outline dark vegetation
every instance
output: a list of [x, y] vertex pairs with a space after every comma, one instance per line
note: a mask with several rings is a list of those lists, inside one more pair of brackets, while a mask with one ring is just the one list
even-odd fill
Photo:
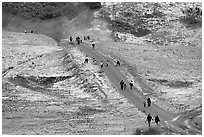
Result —
[[43, 77], [45, 76], [39, 77], [31, 76], [27, 77], [21, 76], [19, 75], [13, 78], [9, 78], [10, 82], [17, 84], [30, 89], [35, 87], [37, 87], [33, 85], [37, 85], [45, 87], [51, 87], [54, 83], [66, 80], [67, 79], [73, 77], [71, 76], [66, 76], [50, 77]]
[[[103, 6], [100, 11], [102, 17], [106, 19], [112, 27], [113, 31], [117, 32], [128, 33], [132, 34], [137, 37], [145, 36], [146, 35], [152, 33], [154, 33], [155, 29], [154, 28], [158, 29], [162, 24], [166, 24], [170, 23], [166, 20], [167, 15], [164, 12], [164, 7], [162, 7], [160, 3], [136, 2], [132, 3], [128, 2], [124, 2], [122, 3], [118, 3], [110, 5]], [[176, 18], [176, 16], [174, 21], [179, 20], [186, 25], [188, 25], [186, 27], [190, 26], [193, 24], [199, 25], [201, 28], [202, 22], [202, 7], [200, 7], [195, 4], [194, 3], [194, 7], [187, 7], [187, 5], [185, 9], [181, 9], [184, 7], [179, 7], [182, 12], [181, 13], [180, 18]], [[168, 7], [173, 9], [179, 3], [169, 3]], [[156, 19], [157, 23], [158, 24], [152, 24], [151, 21]], [[185, 3], [182, 4], [185, 5]]]
[[100, 2], [74, 2], [76, 3], [72, 2], [3, 2], [2, 5], [2, 11], [5, 13], [9, 13], [15, 15], [21, 16], [22, 18], [29, 19], [38, 18], [43, 20], [50, 19], [65, 15], [68, 19], [71, 19], [77, 16], [79, 13], [80, 12], [88, 8], [88, 9], [93, 10], [100, 8], [101, 6]]
[[185, 16], [182, 18], [180, 19], [186, 20], [190, 21], [187, 23], [192, 24], [193, 24], [197, 22], [197, 21], [202, 19], [202, 9], [198, 7], [196, 7], [190, 8], [192, 7], [188, 8], [183, 10], [182, 11]]
[[178, 135], [182, 135], [184, 133], [179, 132], [167, 127], [161, 127], [161, 125], [158, 129], [158, 127], [151, 127], [147, 129], [137, 128], [133, 134], [134, 135], [171, 135], [177, 133]]
[[[24, 31], [22, 30], [26, 26], [21, 24], [29, 20], [30, 22], [36, 24], [30, 28], [38, 27], [38, 30], [34, 30], [34, 33], [38, 31], [43, 34], [49, 35], [57, 41], [63, 38], [65, 28], [62, 27], [64, 20], [62, 22], [59, 17], [65, 17], [69, 21], [79, 16], [82, 12], [87, 10], [92, 11], [99, 10], [100, 16], [105, 21], [109, 23], [108, 28], [112, 30], [114, 36], [114, 32], [130, 33], [137, 37], [145, 36], [151, 33], [152, 34], [152, 39], [157, 38], [160, 33], [155, 33], [158, 29], [162, 27], [162, 24], [169, 25], [169, 21], [166, 20], [167, 15], [164, 12], [165, 9], [161, 6], [161, 3], [135, 2], [125, 2], [109, 5], [103, 5], [99, 2], [2, 2], [2, 21], [3, 29], [8, 27], [11, 22], [14, 22], [13, 18], [19, 17], [15, 21], [15, 25], [11, 24], [16, 27], [22, 26], [22, 28], [20, 31]], [[194, 7], [187, 7], [184, 9], [180, 8], [181, 16], [174, 19], [179, 21], [184, 24], [187, 28], [189, 27], [194, 28], [202, 26], [202, 7], [196, 6], [196, 3]], [[169, 3], [168, 7], [175, 8], [174, 6], [179, 6], [174, 3]], [[87, 20], [81, 20], [76, 23], [87, 24]], [[152, 20], [156, 20], [157, 24], [152, 24]], [[161, 38], [162, 37], [167, 36], [162, 34]], [[165, 37], [161, 39], [166, 39]]]
[[199, 7], [195, 7], [191, 8], [191, 7], [183, 10], [182, 11], [185, 16], [180, 18], [180, 21], [186, 25], [186, 27], [194, 28], [201, 27], [202, 27], [202, 9]]
[[156, 82], [162, 85], [168, 86], [174, 88], [185, 88], [189, 87], [193, 85], [193, 82], [187, 81], [170, 81], [163, 79], [148, 79], [149, 81]]
[[[144, 9], [140, 9], [139, 6], [140, 5], [144, 3], [139, 2], [129, 3], [131, 2], [126, 2], [124, 3], [117, 4], [110, 6], [104, 6], [100, 11], [102, 17], [104, 18], [111, 24], [113, 31], [117, 32], [128, 33], [132, 34], [137, 37], [141, 37], [151, 33], [151, 30], [148, 29], [148, 21], [146, 21], [150, 18], [161, 18], [165, 16], [160, 10], [159, 12], [160, 5], [157, 3], [149, 3], [153, 5], [154, 5], [153, 12], [151, 13], [147, 13]], [[112, 18], [110, 17], [111, 15], [112, 17]]]

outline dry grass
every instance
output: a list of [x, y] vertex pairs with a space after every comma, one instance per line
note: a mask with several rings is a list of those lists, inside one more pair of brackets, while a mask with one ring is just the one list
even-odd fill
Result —
[[[7, 64], [15, 67], [6, 70], [8, 71], [3, 78], [2, 105], [2, 134], [39, 134], [43, 135], [48, 134], [52, 135], [57, 134], [130, 134], [134, 131], [135, 127], [145, 126], [143, 119], [145, 119], [145, 115], [132, 105], [113, 88], [109, 80], [105, 77], [104, 72], [100, 73], [96, 65], [89, 64], [85, 65], [83, 64], [85, 55], [80, 52], [76, 49], [72, 51], [73, 56], [68, 56], [66, 52], [60, 50], [60, 48], [55, 45], [37, 47], [40, 45], [45, 45], [44, 40], [35, 35], [25, 36], [27, 39], [24, 38], [24, 34], [12, 33], [7, 33], [5, 38], [3, 34], [3, 48], [5, 60], [3, 60], [3, 65]], [[34, 44], [29, 40], [30, 44], [26, 50], [22, 48], [22, 41], [27, 42], [28, 39], [38, 39], [43, 43]], [[21, 61], [21, 64], [12, 64], [8, 62], [8, 55], [11, 51], [15, 53], [10, 60]], [[20, 58], [23, 56], [27, 57], [28, 53], [31, 58]], [[14, 39], [19, 39], [16, 43]], [[32, 67], [32, 61], [34, 64]], [[13, 48], [15, 44], [17, 45]]]
[[[148, 85], [153, 88], [155, 93], [157, 97], [160, 96], [164, 100], [170, 101], [172, 105], [174, 105], [179, 109], [178, 104], [186, 105], [188, 109], [195, 107], [201, 104], [201, 92], [202, 86], [201, 88], [202, 76], [202, 47], [198, 46], [163, 46], [147, 44], [146, 43], [140, 44], [132, 44], [116, 42], [117, 43], [107, 42], [98, 43], [99, 46], [96, 45], [97, 49], [105, 53], [110, 55], [114, 58], [118, 58], [126, 63], [131, 66], [135, 73], [139, 73]], [[171, 93], [169, 94], [161, 94], [163, 93]], [[186, 95], [185, 91], [188, 91]], [[175, 92], [178, 93], [175, 96]]]

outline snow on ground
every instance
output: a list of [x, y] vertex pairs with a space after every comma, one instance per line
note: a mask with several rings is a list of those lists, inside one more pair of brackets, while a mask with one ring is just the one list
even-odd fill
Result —
[[[14, 67], [29, 60], [39, 56], [43, 54], [52, 52], [53, 51], [59, 50], [63, 49], [56, 46], [57, 44], [55, 41], [50, 38], [46, 37], [42, 35], [22, 33], [10, 32], [4, 32], [3, 30], [2, 49], [2, 59], [3, 63], [2, 65], [3, 69], [6, 69], [10, 67]], [[44, 40], [45, 38], [46, 40], [46, 41]]]
[[[18, 39], [22, 42], [25, 37], [28, 39], [32, 38], [39, 42], [37, 35], [27, 35], [15, 33], [7, 33], [7, 37], [3, 36], [3, 52], [5, 59], [2, 64], [8, 63], [6, 58], [10, 51], [14, 53], [11, 60], [15, 60], [15, 62], [21, 61], [24, 63], [11, 65], [15, 67], [14, 68], [7, 70], [3, 78], [2, 86], [2, 128], [3, 134], [133, 134], [138, 127], [147, 127], [145, 120], [146, 116], [131, 104], [124, 97], [120, 95], [102, 71], [100, 71], [99, 67], [90, 63], [84, 64], [85, 55], [75, 48], [70, 49], [71, 56], [61, 49], [61, 47], [50, 46], [47, 51], [43, 48], [38, 48], [39, 45], [44, 45], [45, 40], [42, 39], [41, 44], [33, 44], [31, 39], [30, 47], [26, 45], [27, 49], [23, 49], [21, 44], [17, 44], [16, 48], [10, 48], [9, 46], [13, 47], [16, 43], [13, 39]], [[27, 56], [30, 54], [29, 60], [20, 57], [22, 56]], [[25, 53], [17, 57], [19, 53]], [[6, 40], [11, 36], [11, 40]]]
[[[112, 56], [112, 58], [119, 59], [130, 65], [135, 72], [140, 75], [144, 82], [153, 89], [152, 95], [154, 93], [156, 98], [160, 98], [162, 100], [157, 100], [158, 104], [159, 105], [169, 109], [169, 106], [164, 106], [164, 105], [166, 101], [172, 105], [175, 109], [171, 108], [173, 112], [176, 109], [182, 110], [185, 109], [190, 109], [201, 104], [202, 79], [201, 75], [202, 69], [202, 51], [200, 46], [164, 46], [154, 45], [145, 43], [141, 44], [131, 44], [119, 42], [114, 43], [106, 42], [99, 42], [100, 46], [97, 47], [97, 50]], [[180, 82], [188, 82], [193, 84], [186, 87], [181, 85], [177, 89], [176, 84]], [[135, 85], [138, 90], [141, 91], [141, 85], [135, 81]], [[133, 79], [133, 77], [128, 74], [127, 71], [123, 70], [125, 74], [129, 77], [128, 80]], [[170, 86], [166, 86], [164, 82], [163, 83], [160, 81], [165, 81]], [[171, 84], [175, 82], [175, 85]]]
[[[107, 113], [102, 115], [99, 113], [100, 114], [95, 114], [94, 117], [97, 118], [99, 123], [103, 121], [109, 124], [110, 126], [107, 126], [106, 133], [108, 134], [114, 131], [118, 132], [122, 129], [115, 127], [111, 128], [111, 125], [111, 124], [116, 125], [114, 124], [121, 125], [125, 133], [125, 130], [130, 129], [134, 130], [137, 127], [141, 127], [145, 125], [144, 121], [146, 116], [136, 108], [135, 108], [133, 104], [130, 104], [127, 99], [121, 96], [111, 84], [111, 83], [105, 75], [105, 74], [100, 72], [100, 70], [98, 66], [91, 63], [84, 63], [84, 59], [87, 57], [80, 51], [76, 49], [78, 48], [74, 48], [69, 52], [73, 55], [74, 59], [80, 66], [79, 68], [81, 72], [85, 73], [87, 81], [87, 83], [92, 84], [97, 83], [99, 89], [97, 89], [101, 91], [98, 93], [103, 95], [103, 96], [95, 100], [91, 100], [96, 102], [95, 103], [91, 103], [89, 106], [100, 109], [105, 109], [107, 106], [107, 104], [103, 104], [104, 100], [108, 102], [108, 106], [112, 106], [110, 112]], [[87, 98], [87, 97], [91, 98], [90, 93], [89, 93], [82, 91], [87, 89], [84, 89], [80, 91], [78, 88], [76, 83], [77, 83], [75, 79], [70, 80], [68, 84], [73, 86], [69, 89], [70, 94], [77, 94], [78, 97], [83, 98]], [[123, 117], [123, 120], [121, 119], [116, 118], [119, 117]], [[129, 122], [131, 126], [127, 126]], [[141, 123], [138, 126], [137, 122]], [[99, 100], [98, 99], [102, 99], [99, 103]], [[93, 97], [96, 94], [92, 94]], [[107, 116], [102, 116], [104, 115], [109, 115]], [[91, 62], [91, 59], [88, 60]], [[95, 91], [93, 92], [97, 92], [99, 91]], [[86, 103], [85, 106], [87, 105]], [[106, 119], [108, 118], [109, 120]]]

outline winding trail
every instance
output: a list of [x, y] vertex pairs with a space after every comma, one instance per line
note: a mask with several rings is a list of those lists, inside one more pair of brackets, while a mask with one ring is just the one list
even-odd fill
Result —
[[[161, 122], [161, 124], [167, 125], [173, 127], [177, 130], [183, 134], [202, 134], [202, 128], [200, 131], [198, 128], [194, 128], [188, 124], [188, 120], [191, 115], [186, 117], [181, 114], [172, 113], [165, 110], [157, 105], [153, 103], [152, 103], [151, 107], [143, 107], [143, 102], [146, 101], [146, 96], [137, 90], [137, 88], [133, 87], [133, 89], [129, 89], [129, 81], [127, 81], [126, 76], [120, 72], [120, 67], [117, 67], [113, 64], [115, 64], [110, 57], [106, 56], [96, 50], [98, 49], [93, 50], [89, 43], [83, 43], [79, 45], [76, 46], [89, 57], [91, 58], [95, 58], [97, 62], [97, 64], [100, 68], [100, 62], [103, 61], [104, 65], [101, 69], [106, 75], [110, 80], [114, 86], [118, 89], [118, 92], [128, 99], [130, 103], [134, 104], [138, 109], [146, 114], [151, 114], [152, 116], [159, 115]], [[124, 91], [120, 89], [120, 84], [119, 84], [122, 79], [127, 85], [127, 87]], [[69, 50], [67, 47], [68, 41], [64, 41], [61, 45], [63, 46], [65, 50]], [[109, 66], [107, 67], [106, 68], [105, 64], [108, 59], [109, 63]], [[201, 110], [195, 114], [200, 113]]]

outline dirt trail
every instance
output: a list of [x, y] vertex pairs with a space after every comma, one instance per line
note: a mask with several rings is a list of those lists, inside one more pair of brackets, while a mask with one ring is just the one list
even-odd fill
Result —
[[[121, 94], [125, 97], [140, 110], [146, 114], [150, 114], [149, 113], [153, 116], [157, 115], [158, 114], [161, 120], [161, 124], [167, 125], [175, 128], [184, 134], [201, 134], [201, 130], [196, 129], [191, 126], [186, 122], [184, 122], [188, 120], [189, 116], [188, 117], [182, 116], [184, 115], [172, 113], [165, 110], [152, 102], [152, 107], [146, 108], [143, 107], [143, 103], [146, 99], [147, 97], [140, 92], [135, 87], [131, 90], [129, 87], [129, 81], [127, 81], [127, 78], [120, 71], [120, 67], [116, 67], [114, 66], [115, 62], [107, 56], [102, 54], [97, 51], [97, 49], [93, 50], [89, 45], [91, 44], [86, 43], [81, 44], [77, 47], [84, 52], [87, 56], [91, 58], [95, 58], [97, 62], [97, 65], [100, 65], [101, 60], [105, 64], [108, 59], [110, 63], [108, 67], [107, 68], [104, 64], [104, 67], [100, 69], [105, 72], [105, 73], [112, 83], [118, 90], [120, 94]], [[128, 89], [127, 87], [126, 90], [120, 90], [120, 84], [119, 84], [121, 80], [125, 80], [123, 81], [128, 85]], [[66, 49], [66, 45], [70, 43], [65, 42], [62, 46]], [[148, 89], [148, 87], [145, 88]], [[199, 113], [201, 112], [196, 112]]]

